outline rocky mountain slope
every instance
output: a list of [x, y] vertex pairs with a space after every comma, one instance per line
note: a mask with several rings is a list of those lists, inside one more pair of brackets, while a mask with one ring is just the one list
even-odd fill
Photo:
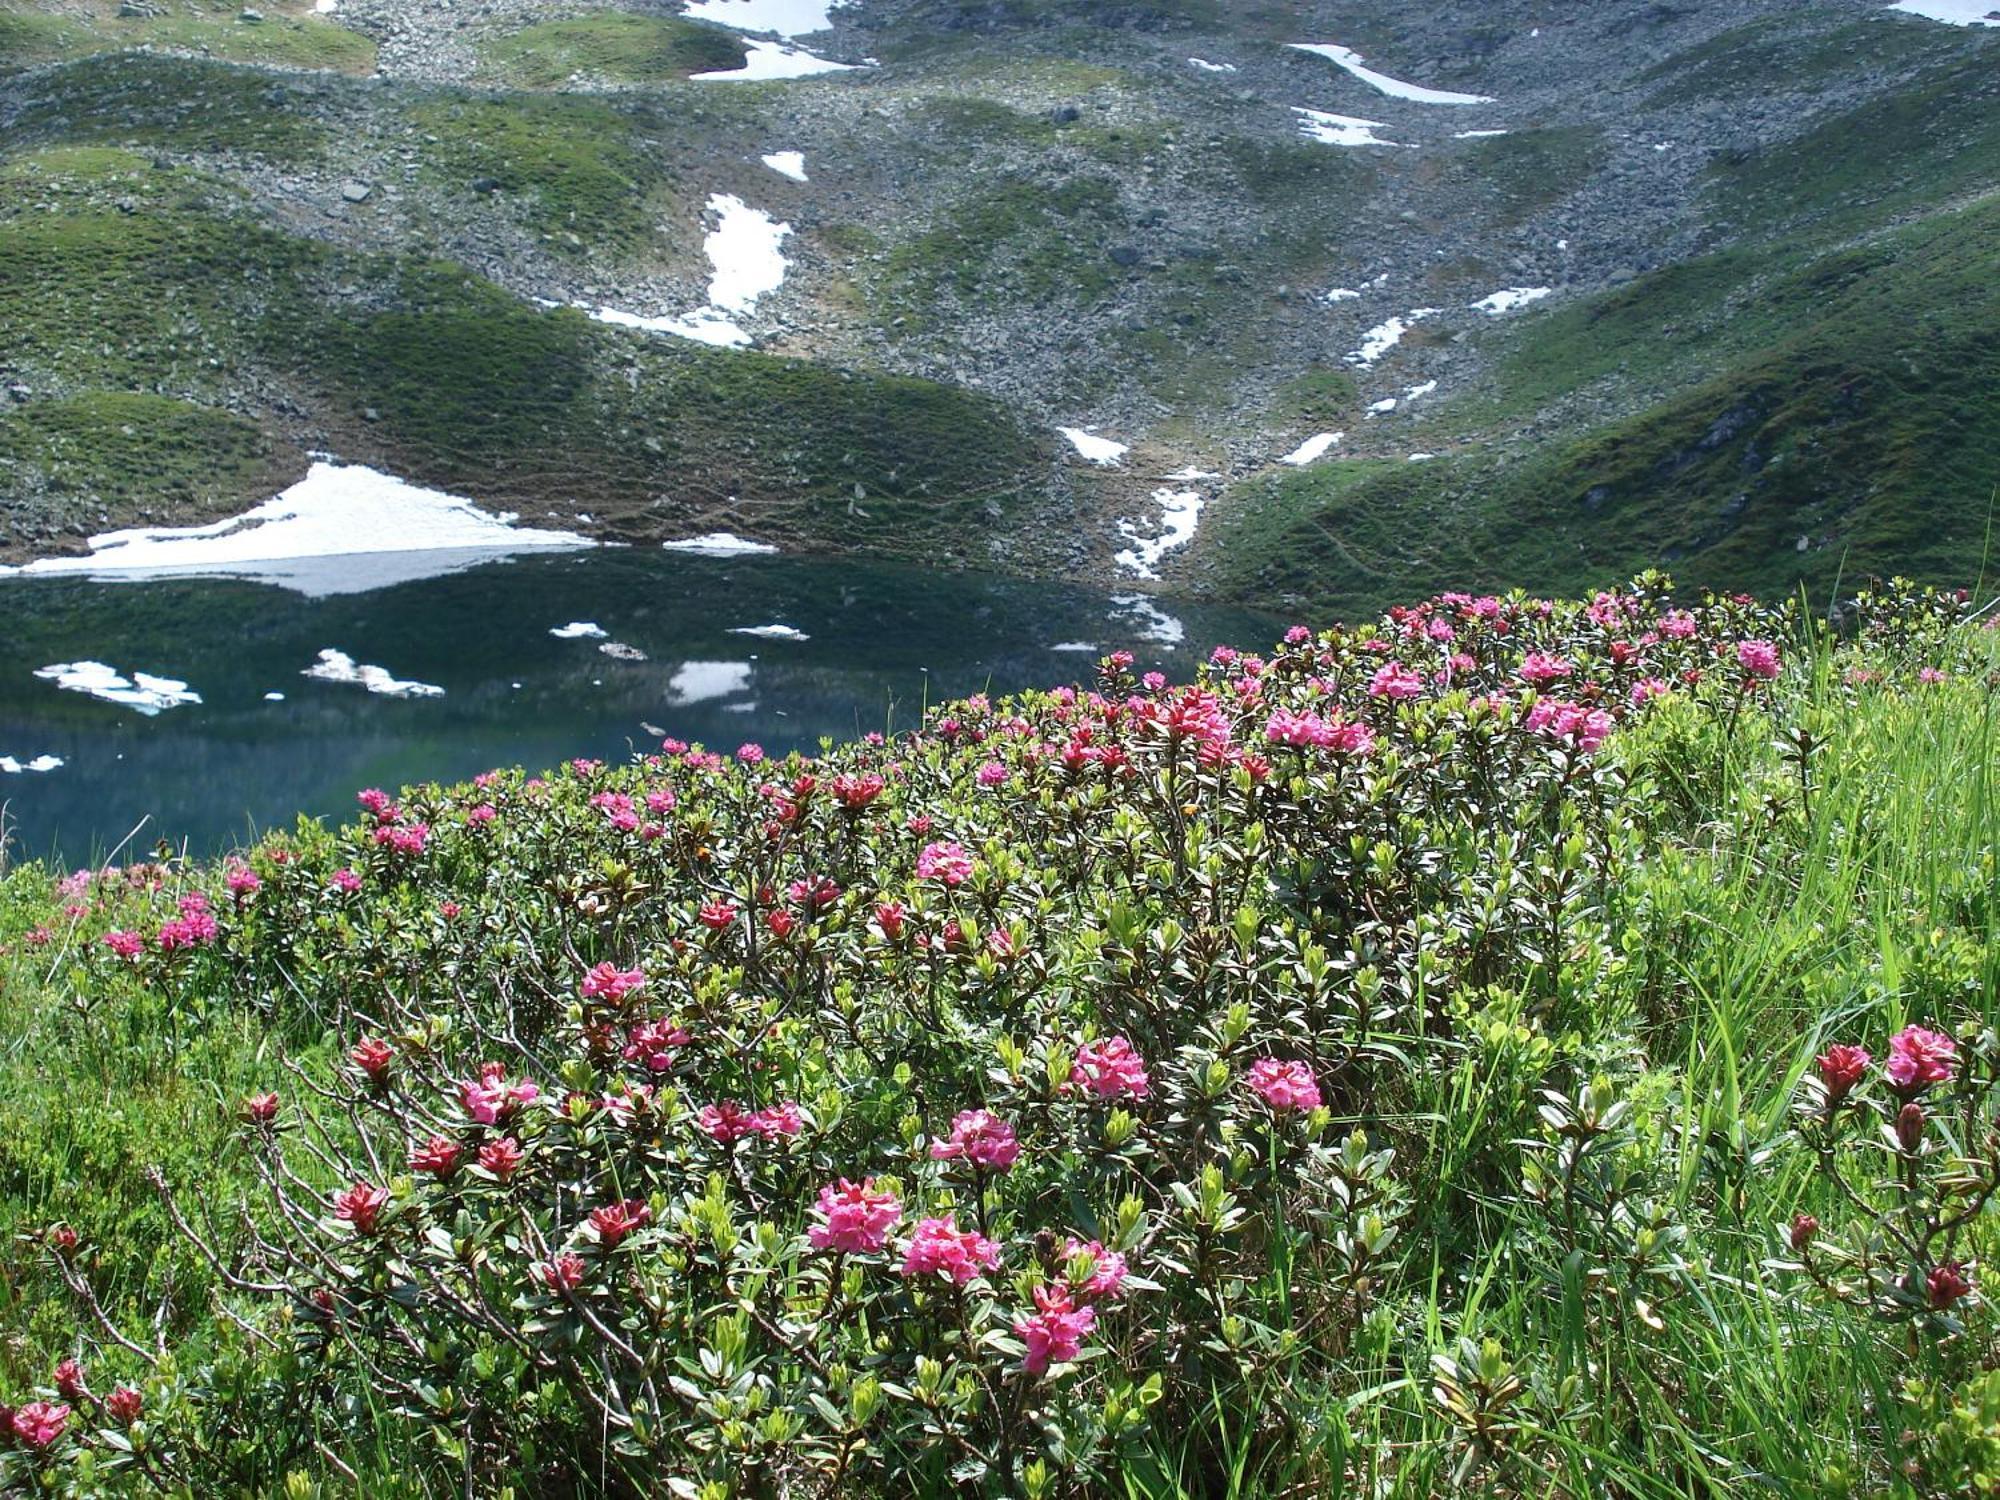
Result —
[[9, 556], [69, 548], [111, 524], [226, 516], [288, 484], [320, 450], [580, 529], [636, 541], [722, 528], [795, 546], [1099, 577], [1262, 602], [1305, 597], [1348, 608], [1445, 585], [1580, 587], [1660, 561], [1694, 582], [1772, 589], [1890, 570], [1955, 581], [1977, 572], [1999, 466], [2000, 29], [1963, 5], [1958, 26], [1868, 0], [1591, 5], [1523, 0], [1405, 6], [1092, 0], [320, 0], [0, 0], [0, 524]]

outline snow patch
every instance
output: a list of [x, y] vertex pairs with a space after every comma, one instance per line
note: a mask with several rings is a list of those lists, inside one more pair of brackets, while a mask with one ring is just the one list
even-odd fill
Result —
[[1361, 346], [1344, 357], [1348, 363], [1364, 367], [1371, 366], [1398, 344], [1414, 324], [1437, 314], [1441, 310], [1434, 308], [1417, 308], [1403, 315], [1391, 318], [1364, 333]]
[[0, 755], [0, 773], [15, 775], [26, 773], [45, 773], [59, 768], [66, 763], [62, 758], [44, 753], [24, 763], [11, 755]]
[[805, 49], [763, 40], [751, 39], [745, 42], [747, 53], [744, 64], [737, 69], [705, 71], [688, 75], [694, 81], [773, 81], [804, 78], [843, 71], [859, 70], [862, 65], [846, 64], [819, 57]]
[[716, 193], [709, 197], [705, 212], [715, 217], [715, 227], [704, 236], [704, 253], [712, 268], [708, 289], [708, 305], [686, 315], [651, 318], [603, 306], [589, 313], [596, 321], [653, 332], [666, 333], [720, 347], [748, 347], [752, 337], [735, 322], [735, 315], [751, 312], [759, 299], [782, 286], [789, 264], [779, 248], [793, 228], [732, 195]]
[[686, 706], [732, 696], [747, 689], [754, 669], [749, 662], [686, 661], [674, 672], [668, 683], [667, 701], [674, 706]]
[[1405, 389], [1404, 401], [1414, 400], [1432, 393], [1437, 389], [1438, 382], [1435, 378]]
[[1435, 453], [1419, 452], [1408, 455], [1408, 462], [1421, 462], [1430, 460], [1436, 457]]
[[1155, 566], [1164, 554], [1185, 545], [1194, 537], [1204, 500], [1199, 491], [1167, 488], [1154, 490], [1152, 500], [1161, 507], [1160, 527], [1156, 534], [1146, 537], [1134, 521], [1120, 520], [1119, 530], [1134, 545], [1115, 554], [1113, 561], [1138, 577], [1157, 578]]
[[1226, 63], [1219, 63], [1191, 56], [1188, 61], [1192, 66], [1200, 70], [1212, 73], [1232, 73], [1237, 71], [1236, 65]]
[[356, 663], [352, 657], [336, 649], [327, 648], [320, 651], [316, 663], [302, 671], [301, 675], [310, 679], [334, 683], [360, 685], [372, 694], [396, 697], [440, 697], [444, 695], [443, 687], [420, 682], [398, 680], [383, 667]]
[[1900, 0], [1888, 8], [1892, 11], [1914, 15], [1951, 25], [2000, 27], [2000, 6], [1995, 6], [1992, 0]]
[[333, 14], [337, 8], [338, 0], [315, 0], [315, 14]]
[[839, 7], [841, 0], [688, 0], [683, 13], [687, 18], [709, 22], [733, 29], [793, 38], [831, 29], [831, 11]]
[[201, 704], [200, 694], [191, 691], [186, 682], [134, 671], [129, 679], [111, 667], [94, 660], [49, 665], [36, 670], [35, 677], [53, 682], [59, 689], [81, 692], [104, 701], [132, 708], [149, 717], [168, 709], [190, 703]]
[[776, 554], [780, 549], [775, 545], [743, 538], [725, 530], [703, 534], [690, 538], [666, 541], [661, 544], [664, 550], [711, 557], [725, 557]]
[[[92, 536], [89, 556], [40, 559], [19, 570], [31, 574], [75, 573], [119, 577], [213, 575], [240, 577], [291, 587], [311, 597], [358, 591], [458, 570], [493, 557], [530, 549], [591, 547], [594, 541], [572, 533], [516, 527], [512, 514], [486, 512], [468, 499], [414, 485], [367, 467], [315, 461], [302, 481], [238, 517], [199, 527], [126, 529]], [[395, 562], [370, 570], [326, 566], [325, 559], [397, 553]]]
[[807, 641], [812, 638], [806, 633], [786, 624], [776, 623], [747, 627], [735, 627], [730, 629], [729, 633], [768, 639], [801, 642]]
[[1470, 304], [1472, 309], [1498, 316], [1551, 295], [1551, 289], [1547, 287], [1506, 288]]
[[1095, 643], [1082, 641], [1067, 641], [1054, 644], [1049, 648], [1051, 652], [1068, 653], [1096, 653], [1100, 649]]
[[1475, 105], [1495, 102], [1491, 97], [1433, 89], [1402, 81], [1363, 66], [1363, 57], [1352, 49], [1332, 44], [1288, 44], [1293, 48], [1325, 58], [1385, 95], [1415, 102], [1444, 105]]
[[1334, 288], [1323, 294], [1323, 300], [1331, 304], [1335, 304], [1352, 300], [1359, 300], [1362, 295], [1361, 291], [1344, 288]]
[[1141, 594], [1113, 595], [1110, 601], [1124, 618], [1123, 622], [1137, 626], [1137, 639], [1164, 645], [1179, 645], [1184, 641], [1186, 633], [1184, 622], [1156, 607], [1147, 596]]
[[551, 628], [548, 633], [555, 638], [564, 640], [587, 639], [607, 639], [609, 634], [602, 627], [594, 622], [575, 621], [558, 627]]
[[762, 163], [773, 171], [796, 182], [803, 183], [809, 181], [805, 168], [803, 151], [789, 150], [764, 154], [761, 158]]
[[1507, 129], [1480, 129], [1455, 132], [1453, 138], [1461, 140], [1487, 139], [1504, 136], [1510, 133]]
[[1164, 476], [1168, 481], [1184, 482], [1192, 482], [1217, 479], [1223, 477], [1218, 473], [1189, 466]]
[[1093, 429], [1058, 427], [1058, 432], [1069, 441], [1079, 455], [1090, 462], [1103, 466], [1118, 465], [1129, 449], [1129, 445], [1095, 435]]
[[1373, 403], [1366, 409], [1365, 416], [1369, 418], [1394, 411], [1398, 404], [1398, 399], [1392, 396], [1383, 398]]
[[284, 693], [276, 691], [268, 691], [263, 696], [263, 701], [268, 702], [284, 702], [286, 697]]
[[1307, 439], [1294, 450], [1280, 458], [1279, 462], [1294, 466], [1304, 466], [1316, 460], [1344, 438], [1344, 432], [1319, 433]]
[[1396, 146], [1402, 144], [1380, 138], [1373, 132], [1386, 127], [1383, 123], [1295, 106], [1294, 111], [1300, 118], [1300, 131], [1306, 138], [1325, 144], [1349, 147], [1374, 146]]

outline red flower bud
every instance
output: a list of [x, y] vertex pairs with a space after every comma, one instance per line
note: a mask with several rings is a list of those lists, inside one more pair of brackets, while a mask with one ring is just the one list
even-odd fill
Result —
[[143, 1398], [140, 1392], [128, 1386], [121, 1386], [114, 1389], [105, 1399], [105, 1407], [111, 1418], [126, 1427], [138, 1420], [143, 1410]]
[[1913, 1101], [1904, 1105], [1896, 1117], [1895, 1130], [1899, 1142], [1904, 1152], [1915, 1153], [1919, 1148], [1926, 1120], [1925, 1113], [1920, 1105]]
[[1971, 1282], [1961, 1263], [1954, 1261], [1944, 1263], [1933, 1269], [1926, 1278], [1926, 1290], [1929, 1303], [1933, 1309], [1942, 1310], [1948, 1309], [1972, 1290]]
[[1796, 1216], [1790, 1228], [1789, 1237], [1791, 1248], [1797, 1252], [1803, 1252], [1811, 1245], [1820, 1227], [1819, 1222], [1813, 1215], [1803, 1213]]

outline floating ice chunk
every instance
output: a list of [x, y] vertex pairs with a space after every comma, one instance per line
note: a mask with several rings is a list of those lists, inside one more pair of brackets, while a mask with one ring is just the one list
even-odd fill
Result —
[[730, 629], [729, 633], [737, 634], [767, 639], [801, 642], [810, 640], [810, 635], [786, 624], [775, 623], [748, 627], [735, 627]]
[[831, 12], [840, 7], [840, 0], [689, 0], [683, 11], [686, 17], [744, 31], [771, 34], [791, 38], [828, 30], [831, 25]]
[[2000, 27], [2000, 8], [1990, 0], [1898, 0], [1889, 10], [1914, 15], [1956, 26], [1977, 26]]
[[284, 702], [286, 697], [284, 693], [276, 691], [268, 691], [263, 696], [263, 701], [270, 702]]
[[804, 183], [808, 181], [803, 152], [796, 150], [785, 150], [766, 154], [761, 157], [762, 163], [773, 171], [794, 181]]
[[24, 763], [11, 755], [0, 756], [0, 773], [15, 775], [26, 773], [45, 773], [59, 768], [66, 763], [62, 758], [48, 754], [42, 754]]
[[1188, 61], [1191, 65], [1200, 70], [1212, 73], [1233, 73], [1237, 71], [1236, 65], [1226, 63], [1219, 63], [1191, 56]]
[[1398, 404], [1398, 399], [1392, 396], [1383, 398], [1371, 404], [1366, 410], [1365, 415], [1369, 418], [1394, 411]]
[[1437, 389], [1438, 382], [1435, 378], [1405, 389], [1404, 398], [1407, 402], [1430, 394]]
[[1119, 530], [1134, 545], [1116, 553], [1113, 561], [1135, 575], [1147, 578], [1158, 577], [1154, 567], [1167, 552], [1186, 545], [1194, 537], [1204, 498], [1195, 490], [1175, 490], [1169, 487], [1155, 490], [1151, 498], [1161, 507], [1160, 528], [1155, 535], [1145, 536], [1137, 524], [1129, 520], [1120, 520]]
[[1508, 129], [1480, 129], [1455, 132], [1453, 138], [1463, 140], [1486, 139], [1504, 136], [1510, 133]]
[[[367, 467], [315, 461], [302, 481], [238, 517], [200, 527], [127, 529], [92, 536], [89, 556], [40, 559], [22, 569], [28, 573], [79, 573], [97, 576], [219, 575], [245, 577], [293, 587], [311, 596], [357, 591], [410, 577], [435, 576], [507, 553], [542, 548], [584, 548], [596, 543], [574, 533], [516, 527], [512, 515], [487, 512], [467, 499], [414, 485]], [[369, 554], [431, 554], [424, 558], [401, 560], [375, 572], [328, 566], [319, 560]]]
[[358, 685], [373, 694], [396, 697], [442, 697], [445, 689], [435, 685], [397, 679], [385, 669], [375, 665], [359, 664], [350, 656], [336, 649], [327, 648], [320, 651], [316, 663], [302, 671], [301, 675], [311, 679], [333, 683]]
[[574, 621], [562, 626], [551, 628], [548, 633], [555, 638], [564, 640], [587, 639], [606, 639], [609, 635], [602, 627], [594, 622]]
[[1385, 95], [1421, 103], [1448, 105], [1475, 105], [1495, 102], [1490, 97], [1433, 89], [1401, 81], [1363, 66], [1362, 56], [1347, 47], [1331, 44], [1288, 44], [1293, 48], [1326, 58]]
[[1346, 362], [1364, 367], [1371, 366], [1398, 344], [1414, 324], [1435, 315], [1440, 310], [1435, 308], [1417, 308], [1403, 315], [1391, 318], [1367, 331], [1359, 348], [1345, 356]]
[[1312, 463], [1344, 438], [1344, 432], [1333, 432], [1314, 435], [1301, 444], [1296, 449], [1280, 458], [1279, 462], [1294, 466], [1302, 466]]
[[1090, 462], [1103, 466], [1118, 465], [1129, 448], [1129, 445], [1095, 435], [1093, 429], [1058, 427], [1058, 432], [1069, 441], [1078, 454]]
[[687, 661], [677, 668], [668, 682], [668, 702], [674, 706], [682, 706], [729, 697], [748, 689], [754, 667], [747, 662]]
[[1178, 645], [1184, 641], [1186, 632], [1182, 621], [1156, 607], [1144, 594], [1112, 595], [1111, 602], [1128, 622], [1138, 627], [1138, 639], [1165, 645]]
[[94, 660], [49, 665], [36, 670], [35, 677], [53, 682], [59, 689], [81, 692], [104, 701], [132, 708], [147, 716], [153, 716], [164, 710], [190, 703], [200, 704], [202, 700], [185, 682], [135, 671], [129, 679], [111, 667]]
[[1323, 294], [1323, 301], [1334, 304], [1352, 300], [1358, 300], [1362, 295], [1361, 291], [1345, 288], [1334, 288]]
[[1373, 131], [1386, 127], [1383, 123], [1295, 106], [1294, 111], [1300, 118], [1300, 132], [1309, 139], [1326, 144], [1350, 147], [1373, 146], [1396, 146], [1402, 144], [1377, 137]]
[[1095, 653], [1099, 651], [1098, 645], [1092, 642], [1080, 641], [1067, 641], [1054, 644], [1049, 648], [1052, 652], [1069, 653]]
[[845, 71], [859, 70], [862, 65], [846, 64], [819, 57], [807, 50], [774, 42], [753, 39], [746, 41], [747, 54], [744, 64], [737, 69], [704, 71], [689, 76], [696, 81], [772, 81], [802, 78]]
[[721, 557], [776, 554], [780, 549], [775, 545], [743, 538], [725, 530], [683, 539], [665, 541], [661, 545], [666, 550], [702, 556]]
[[1506, 288], [1470, 304], [1473, 309], [1497, 316], [1551, 295], [1551, 289], [1547, 287]]

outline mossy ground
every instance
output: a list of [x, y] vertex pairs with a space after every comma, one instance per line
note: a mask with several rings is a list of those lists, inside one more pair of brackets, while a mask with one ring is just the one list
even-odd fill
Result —
[[498, 81], [528, 89], [558, 89], [578, 76], [625, 84], [645, 84], [686, 77], [697, 72], [740, 68], [747, 54], [743, 42], [729, 31], [673, 17], [611, 12], [538, 23], [485, 39], [480, 46], [484, 71]]
[[[57, 11], [20, 0], [0, 0], [0, 70], [143, 48], [189, 53], [224, 61], [367, 75], [375, 69], [376, 48], [366, 36], [313, 14], [310, 5], [291, 0], [248, 8], [232, 0], [201, 0], [179, 4], [168, 14], [121, 17], [115, 5]], [[258, 10], [262, 20], [244, 20], [245, 10]]]

